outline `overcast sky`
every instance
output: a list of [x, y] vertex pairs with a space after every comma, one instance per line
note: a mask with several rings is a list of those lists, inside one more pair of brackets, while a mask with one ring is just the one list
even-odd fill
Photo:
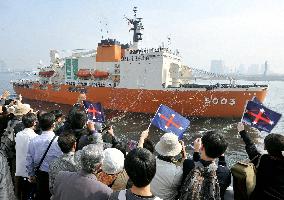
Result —
[[130, 42], [132, 34], [128, 32], [127, 22], [123, 19], [124, 15], [132, 17], [132, 6], [138, 6], [139, 11], [138, 15], [144, 18], [144, 39], [141, 47], [158, 47], [162, 42], [167, 43], [167, 37], [171, 36], [171, 48], [178, 49], [182, 53], [185, 63], [192, 67], [203, 68], [209, 67], [211, 59], [223, 59], [226, 65], [233, 67], [243, 64], [261, 64], [267, 59], [274, 71], [284, 73], [284, 0], [278, 0], [145, 0], [23, 0], [0, 0], [0, 59], [4, 60], [9, 66], [19, 68], [36, 66], [40, 59], [45, 64], [49, 64], [49, 49], [70, 50], [80, 48], [95, 49], [102, 35], [101, 30], [102, 28], [104, 37], [114, 37], [123, 43]]

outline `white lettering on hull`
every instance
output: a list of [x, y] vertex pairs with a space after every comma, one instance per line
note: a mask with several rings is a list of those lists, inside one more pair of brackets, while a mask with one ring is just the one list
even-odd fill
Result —
[[205, 106], [214, 105], [229, 105], [234, 106], [236, 103], [236, 99], [233, 98], [229, 99], [223, 97], [219, 98], [217, 97], [213, 97], [212, 94], [210, 98], [206, 97], [205, 98]]

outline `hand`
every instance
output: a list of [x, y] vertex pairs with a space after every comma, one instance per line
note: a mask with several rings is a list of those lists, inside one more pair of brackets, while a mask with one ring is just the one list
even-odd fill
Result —
[[244, 129], [244, 124], [241, 122], [240, 121], [237, 125], [237, 129], [239, 133], [240, 132], [246, 129]]
[[147, 130], [144, 130], [141, 134], [138, 145], [136, 146], [142, 148], [143, 148], [144, 142], [146, 138], [147, 138], [149, 133], [149, 129], [145, 129]]
[[10, 94], [10, 92], [6, 90], [7, 91], [4, 91], [1, 97], [1, 98], [6, 99]]
[[183, 156], [183, 158], [184, 158], [188, 157], [186, 156], [186, 152], [185, 145], [183, 140], [179, 140], [179, 144], [180, 143], [182, 147], [182, 151], [181, 152]]
[[81, 94], [78, 96], [77, 103], [82, 104], [83, 104], [83, 101], [86, 100], [86, 94]]
[[112, 126], [111, 125], [107, 132], [111, 135], [114, 136], [114, 131]]
[[93, 121], [89, 121], [88, 120], [87, 125], [88, 130], [93, 131], [95, 130], [95, 125]]
[[34, 176], [30, 176], [28, 180], [30, 183], [36, 183], [36, 177]]
[[20, 94], [17, 96], [19, 97], [19, 101], [22, 102], [22, 95]]
[[182, 148], [185, 148], [185, 145], [183, 140], [179, 140], [179, 142], [182, 146]]
[[145, 140], [148, 136], [149, 134], [149, 129], [144, 130], [141, 134], [140, 139], [141, 139]]
[[201, 147], [201, 138], [197, 138], [194, 142], [194, 150], [195, 152], [199, 152], [199, 151]]

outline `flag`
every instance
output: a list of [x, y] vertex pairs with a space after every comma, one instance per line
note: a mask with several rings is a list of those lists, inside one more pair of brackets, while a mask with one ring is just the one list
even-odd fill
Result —
[[244, 114], [242, 118], [242, 122], [256, 128], [261, 131], [265, 131], [269, 133], [271, 132], [271, 131], [275, 126], [281, 117], [282, 115], [265, 107], [263, 104], [257, 103], [254, 101], [248, 101], [247, 105], [246, 106]]
[[94, 122], [98, 122], [103, 123], [105, 122], [105, 117], [102, 105], [100, 104], [102, 103], [92, 103], [88, 101], [83, 101], [83, 102], [85, 109], [85, 110], [87, 114], [88, 120], [90, 120]]
[[181, 139], [185, 131], [190, 124], [190, 121], [173, 110], [166, 106], [161, 104], [156, 113], [151, 123], [154, 125], [158, 128], [166, 132], [171, 132], [175, 134]]

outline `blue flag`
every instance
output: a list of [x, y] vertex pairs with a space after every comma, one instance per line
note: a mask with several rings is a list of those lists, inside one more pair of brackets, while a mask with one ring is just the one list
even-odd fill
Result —
[[100, 104], [102, 103], [92, 103], [87, 101], [83, 101], [84, 106], [87, 114], [88, 120], [90, 120], [94, 122], [98, 122], [103, 123], [105, 122], [105, 117], [102, 105]]
[[173, 110], [166, 106], [161, 104], [156, 113], [152, 121], [152, 124], [156, 126], [158, 128], [166, 132], [171, 132], [177, 135], [179, 138], [180, 140], [182, 137], [184, 132], [190, 124], [190, 121]]
[[269, 133], [271, 132], [271, 131], [275, 126], [278, 122], [282, 115], [278, 113], [267, 108], [261, 104], [254, 101], [248, 101], [247, 105], [246, 106], [244, 114], [241, 121], [251, 126], [256, 128], [261, 131], [265, 131]]

